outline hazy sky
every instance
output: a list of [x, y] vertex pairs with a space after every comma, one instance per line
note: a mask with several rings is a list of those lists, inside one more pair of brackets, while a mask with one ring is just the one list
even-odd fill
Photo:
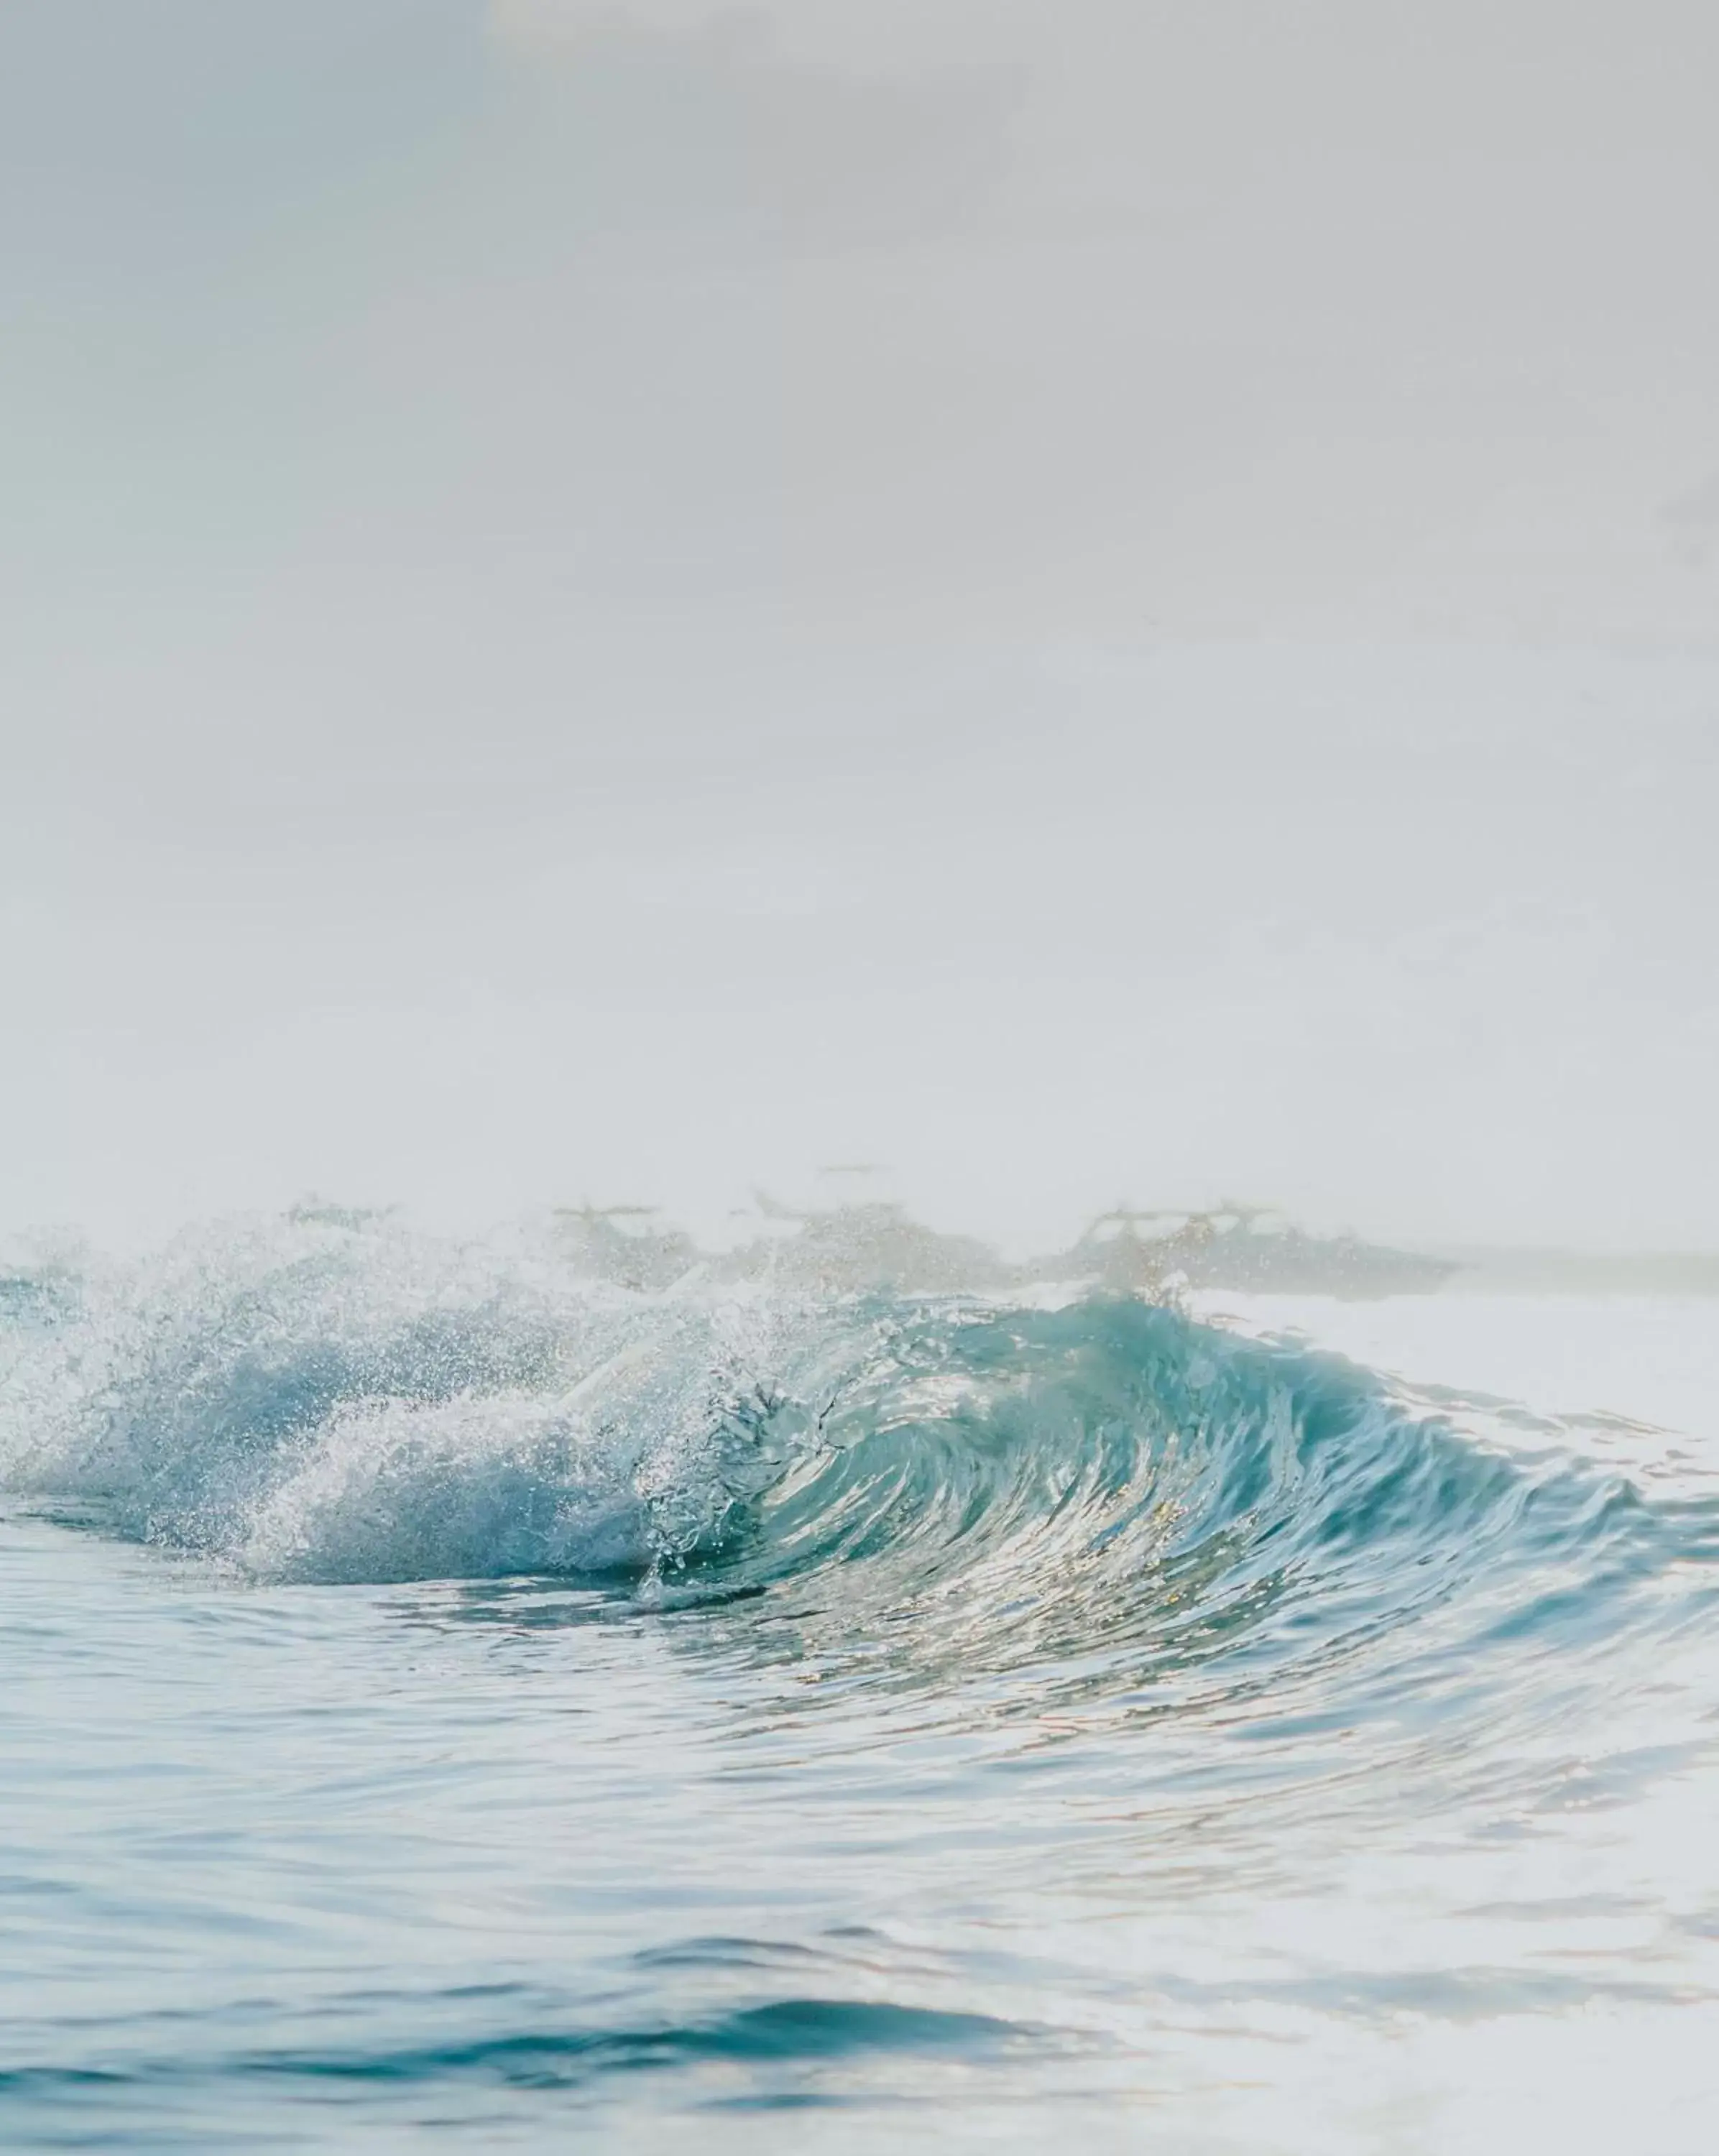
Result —
[[1699, 4], [1359, 0], [794, 0], [737, 10], [683, 0], [6, 0], [0, 28], [0, 1229], [64, 1219], [124, 1235], [310, 1189], [469, 1214], [639, 1191], [715, 1211], [755, 1177], [803, 1185], [819, 1161], [878, 1158], [942, 1215], [1025, 1232], [1110, 1200], [1251, 1194], [1386, 1233], [1632, 1243], [1719, 1242], [1719, 865], [1718, 10]]

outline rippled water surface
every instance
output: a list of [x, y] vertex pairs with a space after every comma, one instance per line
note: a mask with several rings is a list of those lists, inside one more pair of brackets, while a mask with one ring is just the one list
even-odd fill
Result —
[[1046, 1307], [700, 1287], [649, 1297], [576, 1277], [529, 1242], [456, 1250], [383, 1229], [296, 1224], [194, 1238], [147, 1265], [16, 1277], [0, 1311], [0, 2142], [18, 2148], [854, 2148], [958, 2142], [1214, 2150], [1706, 2149], [1719, 2095], [1719, 1525], [1713, 1305], [1464, 1301], [1174, 1312], [1100, 1299]]

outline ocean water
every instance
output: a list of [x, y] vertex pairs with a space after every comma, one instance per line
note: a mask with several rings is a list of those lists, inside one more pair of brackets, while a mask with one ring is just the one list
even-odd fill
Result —
[[47, 1264], [0, 1283], [0, 2141], [13, 2150], [832, 2149], [967, 2145], [1217, 2151], [1707, 2150], [1719, 2111], [1719, 1314], [1710, 1301], [1428, 1298], [1375, 1304], [895, 1297], [686, 1281], [658, 1296], [588, 1278], [526, 1230], [459, 1247], [378, 1222], [298, 1219], [201, 1230], [146, 1262]]

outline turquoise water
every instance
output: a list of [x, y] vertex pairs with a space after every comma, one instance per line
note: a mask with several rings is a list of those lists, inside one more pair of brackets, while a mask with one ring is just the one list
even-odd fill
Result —
[[[1719, 2080], [1719, 1494], [1703, 1445], [1712, 1306], [1424, 1303], [1359, 1312], [1247, 1309], [1224, 1322], [1110, 1300], [1010, 1309], [970, 1298], [805, 1297], [700, 1286], [648, 1297], [579, 1277], [529, 1237], [458, 1249], [379, 1225], [275, 1224], [197, 1235], [146, 1265], [47, 1268], [10, 1282], [0, 1319], [0, 2143], [24, 2149], [630, 2148], [1088, 2144], [1183, 2150], [1706, 2148]], [[1558, 1397], [1559, 1372], [1585, 1384], [1608, 1326], [1603, 1398]], [[1363, 1333], [1376, 1369], [1306, 1336]], [[1514, 1340], [1530, 1345], [1513, 1396], [1496, 1386]]]

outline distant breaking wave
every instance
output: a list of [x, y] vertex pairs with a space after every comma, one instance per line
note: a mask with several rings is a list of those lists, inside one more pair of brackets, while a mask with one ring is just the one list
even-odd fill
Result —
[[1013, 1702], [1168, 1703], [1219, 1683], [1231, 1695], [1347, 1668], [1405, 1681], [1405, 1656], [1432, 1655], [1424, 1681], [1447, 1681], [1440, 1647], [1527, 1634], [1578, 1582], [1583, 1627], [1619, 1628], [1666, 1568], [1716, 1547], [1711, 1497], [1657, 1497], [1572, 1457], [1554, 1436], [1450, 1419], [1352, 1365], [1293, 1343], [1258, 1342], [1140, 1300], [1099, 1295], [1025, 1306], [969, 1295], [804, 1294], [762, 1282], [640, 1293], [582, 1271], [550, 1238], [454, 1245], [362, 1218], [303, 1217], [194, 1234], [142, 1266], [15, 1275], [0, 1309], [0, 1486], [18, 1502], [267, 1582], [348, 1583], [558, 1578], [611, 1604], [767, 1602], [874, 1680], [1000, 1680]]

